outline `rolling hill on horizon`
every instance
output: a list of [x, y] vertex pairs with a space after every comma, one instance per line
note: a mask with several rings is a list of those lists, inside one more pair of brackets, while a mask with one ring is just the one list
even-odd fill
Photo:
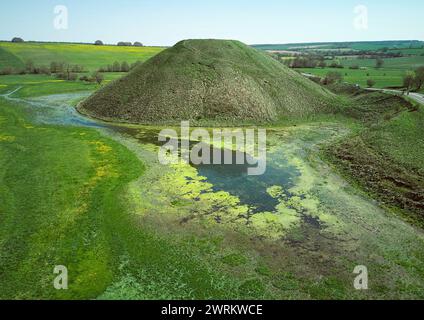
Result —
[[413, 48], [424, 48], [424, 41], [416, 40], [388, 40], [386, 41], [359, 41], [325, 42], [307, 42], [303, 43], [261, 44], [255, 44], [251, 46], [257, 49], [273, 51], [284, 50], [297, 50], [301, 51], [306, 50], [334, 50], [345, 49], [361, 51], [362, 50], [380, 50], [386, 48], [389, 50], [401, 50]]
[[7, 67], [20, 68], [24, 67], [27, 61], [31, 61], [38, 66], [48, 66], [52, 62], [63, 62], [82, 65], [87, 71], [94, 71], [101, 67], [114, 63], [116, 61], [121, 62], [125, 61], [131, 64], [138, 61], [145, 61], [164, 49], [161, 47], [150, 47], [118, 46], [106, 45], [98, 46], [93, 44], [45, 42], [25, 42], [21, 43], [3, 42], [0, 41], [0, 69]]

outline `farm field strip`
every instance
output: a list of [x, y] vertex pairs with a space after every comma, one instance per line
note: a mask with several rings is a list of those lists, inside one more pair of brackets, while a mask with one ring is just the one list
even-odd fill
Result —
[[54, 61], [82, 65], [90, 71], [94, 71], [109, 64], [112, 64], [116, 61], [121, 62], [125, 61], [131, 64], [137, 61], [145, 61], [163, 50], [163, 48], [157, 47], [136, 47], [104, 46], [98, 46], [87, 44], [44, 43], [20, 43], [20, 44], [5, 42], [0, 42], [0, 69], [7, 66], [20, 67], [24, 67], [26, 61], [32, 61], [37, 65], [49, 65]]

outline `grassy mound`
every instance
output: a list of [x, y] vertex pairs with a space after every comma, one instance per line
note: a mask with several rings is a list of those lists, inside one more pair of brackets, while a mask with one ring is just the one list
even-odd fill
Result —
[[214, 120], [221, 122], [273, 121], [281, 118], [300, 117], [332, 110], [336, 98], [333, 94], [276, 61], [269, 56], [237, 41], [211, 40], [185, 40], [162, 52], [135, 69], [129, 75], [110, 84], [97, 92], [80, 105], [80, 111], [98, 118], [136, 123], [167, 123], [188, 120], [203, 122]]

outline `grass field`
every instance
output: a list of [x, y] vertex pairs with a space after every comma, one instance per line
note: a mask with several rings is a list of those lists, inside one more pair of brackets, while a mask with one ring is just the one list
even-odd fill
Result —
[[[163, 237], [139, 224], [136, 216], [129, 212], [123, 197], [127, 183], [143, 174], [143, 166], [133, 153], [118, 143], [106, 138], [93, 129], [37, 125], [28, 120], [20, 106], [0, 98], [0, 199], [0, 255], [0, 298], [19, 299], [90, 299], [98, 297], [105, 299], [147, 299], [236, 298], [243, 297], [260, 298], [264, 293], [263, 286], [251, 280], [226, 276], [224, 270], [228, 264], [239, 264], [238, 260], [247, 261], [243, 255], [235, 251], [227, 253], [228, 257], [223, 260], [221, 255], [209, 255], [214, 246], [213, 242], [207, 245], [200, 239], [179, 240], [175, 238]], [[54, 265], [67, 265], [71, 278], [69, 291], [59, 291], [52, 287]], [[55, 94], [68, 91], [60, 83], [49, 92]]]
[[[390, 58], [384, 59], [384, 64], [382, 68], [378, 69], [375, 68], [376, 60], [374, 59], [365, 59], [349, 58], [345, 59], [341, 58], [338, 60], [345, 68], [341, 69], [327, 68], [311, 68], [299, 69], [303, 72], [323, 77], [329, 72], [340, 72], [344, 77], [344, 81], [354, 84], [358, 84], [366, 88], [368, 79], [372, 79], [376, 81], [375, 87], [379, 88], [392, 87], [401, 87], [403, 84], [403, 77], [407, 71], [415, 70], [417, 68], [424, 65], [424, 56], [409, 56], [411, 57]], [[362, 69], [349, 69], [349, 67], [356, 65]], [[331, 60], [327, 60], [327, 63], [331, 63]]]
[[[9, 92], [20, 87], [24, 87], [16, 95], [20, 97], [33, 97], [47, 95], [51, 94], [56, 91], [62, 93], [68, 93], [80, 91], [92, 91], [97, 89], [102, 86], [95, 83], [88, 83], [80, 81], [72, 81], [58, 80], [52, 76], [42, 75], [9, 75], [0, 77], [0, 93]], [[102, 85], [104, 85], [125, 75], [125, 73], [105, 73], [105, 80]]]
[[[278, 45], [259, 45], [254, 47], [263, 50], [281, 50], [317, 54], [327, 58], [330, 53], [334, 60], [325, 60], [328, 65], [337, 61], [346, 68], [342, 69], [322, 68], [309, 68], [301, 69], [301, 72], [309, 73], [317, 76], [324, 77], [328, 72], [335, 71], [340, 72], [344, 77], [344, 81], [354, 84], [358, 84], [366, 88], [368, 78], [376, 81], [375, 87], [381, 88], [390, 87], [400, 87], [403, 83], [403, 77], [407, 71], [412, 71], [419, 67], [424, 65], [424, 42], [418, 41], [379, 41], [375, 42], [355, 42], [325, 43], [292, 44]], [[358, 56], [365, 52], [381, 53], [380, 49], [385, 49], [385, 53], [402, 53], [404, 57], [388, 58], [384, 58], [384, 64], [382, 68], [375, 69], [376, 59], [359, 59]], [[343, 51], [352, 51], [352, 55], [346, 56], [342, 55]], [[355, 65], [364, 70], [353, 70], [348, 68]], [[292, 57], [282, 57], [282, 60], [293, 59]]]
[[[126, 61], [130, 64], [137, 61], [145, 61], [163, 50], [163, 48], [155, 47], [134, 47], [100, 46], [85, 44], [41, 43], [20, 43], [0, 42], [0, 69], [6, 67], [23, 68], [26, 61], [31, 60], [37, 65], [48, 65], [53, 61], [62, 61], [72, 64], [78, 64], [83, 66], [89, 71], [93, 71], [111, 64], [116, 61], [121, 62]], [[384, 67], [378, 70], [374, 68], [375, 64], [375, 59], [339, 58], [340, 63], [346, 67], [342, 70], [336, 70], [345, 75], [345, 81], [366, 86], [367, 79], [371, 78], [376, 81], [376, 87], [380, 88], [387, 87], [397, 87], [402, 85], [402, 79], [406, 71], [414, 69], [424, 64], [424, 56], [420, 56], [424, 52], [421, 42], [401, 41], [392, 42], [375, 42], [311, 44], [285, 45], [260, 45], [254, 47], [264, 50], [296, 50], [300, 48], [307, 51], [318, 50], [322, 53], [326, 50], [333, 50], [338, 48], [342, 50], [377, 50], [386, 47], [413, 56], [385, 59]], [[333, 69], [328, 68], [321, 69], [320, 68], [301, 70], [321, 77]], [[357, 65], [367, 70], [351, 70], [347, 68], [352, 65]], [[74, 87], [79, 85], [73, 84], [68, 88]]]
[[[387, 58], [383, 59], [384, 63], [382, 70], [397, 70], [405, 72], [409, 70], [413, 70], [420, 66], [424, 65], [424, 56], [409, 56], [407, 57], [391, 58]], [[346, 67], [357, 65], [360, 67], [365, 67], [369, 69], [373, 69], [375, 67], [376, 61], [375, 59], [339, 59], [340, 63]]]
[[[264, 212], [249, 217], [249, 205], [229, 191], [221, 190], [192, 166], [164, 167], [157, 163], [157, 151], [153, 145], [139, 142], [153, 128], [130, 126], [134, 133], [131, 137], [119, 135], [110, 125], [109, 130], [41, 124], [24, 99], [49, 102], [49, 95], [54, 95], [99, 90], [99, 85], [58, 80], [44, 75], [0, 76], [0, 95], [21, 88], [11, 96], [17, 100], [0, 97], [0, 237], [0, 299], [370, 299], [419, 299], [424, 297], [424, 237], [417, 222], [422, 220], [424, 150], [424, 115], [422, 105], [412, 108], [401, 99], [378, 93], [367, 93], [339, 98], [344, 103], [340, 113], [328, 115], [317, 112], [317, 117], [275, 124], [268, 129], [268, 167], [295, 172], [291, 186], [281, 182], [265, 191], [278, 203], [275, 212]], [[359, 264], [367, 265], [370, 273], [370, 290], [358, 291], [352, 287], [352, 269]], [[59, 291], [52, 287], [55, 265], [67, 265], [70, 277], [69, 290]], [[369, 68], [370, 76], [381, 77], [381, 84], [396, 73], [375, 74]], [[107, 73], [105, 83], [121, 77], [122, 73]], [[260, 180], [255, 190], [243, 189], [246, 194], [257, 192], [267, 180]], [[352, 80], [365, 82], [363, 73], [351, 74]], [[409, 215], [408, 208], [419, 208], [415, 216]], [[400, 194], [405, 196], [399, 204], [392, 201]], [[288, 215], [297, 222], [285, 225]], [[336, 173], [335, 168], [346, 175], [346, 180]], [[343, 73], [357, 70], [335, 69]], [[322, 161], [327, 156], [333, 164]], [[74, 98], [66, 103], [76, 105]]]
[[[351, 126], [341, 118], [324, 118], [311, 127], [300, 122], [281, 130], [281, 135], [270, 135], [269, 144], [282, 147], [286, 156], [293, 151], [293, 160], [304, 171], [298, 187], [305, 202], [289, 202], [290, 208], [298, 208], [304, 213], [312, 210], [314, 218], [325, 216], [324, 207], [335, 215], [327, 223], [340, 222], [317, 233], [314, 227], [293, 228], [286, 236], [292, 241], [305, 243], [304, 250], [283, 242], [258, 242], [257, 237], [243, 229], [245, 224], [223, 220], [220, 225], [209, 219], [212, 208], [219, 203], [220, 211], [228, 210], [229, 217], [241, 210], [233, 196], [208, 191], [208, 184], [191, 169], [176, 175], [141, 159], [149, 159], [139, 149], [121, 138], [122, 144], [105, 136], [95, 129], [35, 124], [20, 102], [12, 102], [0, 97], [0, 197], [7, 200], [0, 203], [0, 297], [12, 299], [184, 299], [203, 298], [226, 299], [318, 299], [339, 298], [362, 299], [368, 297], [422, 297], [420, 263], [422, 255], [419, 234], [401, 221], [389, 217], [363, 197], [351, 196], [335, 177], [323, 176], [319, 157], [309, 149], [311, 142], [338, 135], [340, 125], [328, 123], [333, 120]], [[373, 288], [364, 294], [352, 289], [350, 277], [356, 260], [368, 265], [373, 276]], [[38, 93], [33, 84], [50, 80], [42, 75], [7, 77], [9, 88], [24, 86], [13, 96], [33, 99], [30, 93]], [[67, 265], [70, 275], [69, 291], [53, 290], [54, 265]], [[52, 82], [43, 89], [45, 94], [68, 93], [67, 82]], [[411, 152], [415, 139], [420, 139], [419, 130], [409, 134], [412, 142], [398, 155], [411, 154], [411, 162], [416, 158]], [[417, 125], [414, 113], [408, 113], [401, 126]], [[182, 225], [179, 221], [186, 215], [191, 218], [194, 209], [200, 215], [189, 223]], [[380, 237], [370, 236], [369, 224], [379, 225]], [[258, 219], [257, 225], [259, 232], [266, 232], [265, 222]], [[360, 222], [353, 221], [344, 214], [347, 207]], [[303, 151], [309, 155], [296, 156], [301, 145]], [[335, 243], [327, 241], [327, 237], [341, 239]], [[195, 200], [199, 195], [199, 190], [203, 190], [201, 202]], [[393, 279], [387, 283], [387, 269]], [[401, 144], [403, 140], [394, 138], [392, 142]], [[270, 234], [278, 232], [278, 228], [271, 228]], [[363, 125], [352, 124], [358, 131]], [[355, 239], [362, 239], [360, 247]], [[146, 207], [151, 214], [143, 213]], [[319, 208], [314, 204], [319, 199]], [[138, 204], [133, 207], [135, 197]], [[395, 236], [396, 242], [389, 241]]]
[[[1, 259], [1, 297], [28, 298], [57, 298], [58, 291], [49, 290], [53, 275], [45, 263], [68, 263], [74, 273], [84, 272], [76, 280], [76, 290], [67, 294], [71, 297], [75, 295], [89, 297], [103, 290], [106, 282], [111, 280], [114, 263], [110, 249], [106, 247], [108, 223], [101, 214], [108, 212], [104, 217], [119, 213], [122, 209], [117, 201], [119, 192], [124, 184], [135, 177], [136, 171], [122, 171], [126, 167], [131, 167], [141, 174], [142, 168], [135, 158], [122, 147], [104, 139], [96, 132], [71, 128], [60, 128], [31, 125], [14, 105], [1, 100], [0, 116], [1, 122], [0, 137], [1, 171], [1, 195], [0, 214], [2, 222], [0, 229]], [[78, 285], [79, 281], [84, 281], [83, 277], [90, 277], [99, 284], [88, 290]], [[76, 245], [79, 249], [73, 250]]]
[[131, 64], [137, 61], [144, 61], [160, 52], [164, 48], [154, 47], [132, 47], [110, 46], [98, 46], [86, 44], [43, 43], [20, 43], [0, 42], [0, 70], [4, 67], [14, 67], [19, 68], [25, 66], [25, 62], [29, 60], [33, 61], [36, 66], [44, 65], [48, 66], [52, 61], [59, 62], [65, 62], [71, 64], [78, 64], [83, 66], [89, 71], [93, 71], [110, 64], [116, 61], [121, 62], [125, 61]]
[[[340, 279], [333, 278], [316, 281], [311, 278], [299, 277], [263, 258], [247, 247], [243, 237], [230, 236], [231, 241], [225, 240], [227, 235], [215, 227], [202, 235], [198, 227], [194, 231], [189, 229], [185, 232], [171, 233], [159, 225], [153, 228], [141, 220], [132, 207], [128, 183], [144, 175], [144, 164], [124, 146], [106, 137], [94, 129], [36, 124], [20, 103], [0, 98], [0, 198], [5, 200], [0, 203], [0, 299], [150, 299], [228, 299], [323, 298], [329, 295], [354, 297], [349, 281], [342, 283]], [[25, 94], [13, 95], [27, 98], [37, 90], [27, 90], [37, 82], [49, 81], [44, 76], [18, 76], [21, 78], [8, 78], [11, 86], [21, 86]], [[63, 291], [55, 290], [52, 285], [55, 275], [53, 271], [55, 265], [67, 265], [70, 274], [69, 290]], [[69, 92], [65, 82], [54, 82], [43, 89], [45, 94], [57, 94]]]
[[347, 42], [327, 42], [307, 43], [285, 44], [267, 44], [253, 45], [257, 48], [263, 50], [291, 50], [295, 51], [297, 50], [301, 51], [306, 50], [325, 50], [332, 51], [343, 50], [372, 51], [376, 51], [385, 48], [396, 51], [408, 50], [411, 48], [416, 48], [419, 50], [423, 50], [424, 42], [420, 41], [411, 40], [407, 40], [403, 41], [381, 41]]
[[353, 70], [346, 68], [342, 69], [326, 68], [306, 68], [304, 69], [298, 69], [300, 72], [312, 74], [323, 78], [330, 72], [338, 72], [342, 74], [345, 81], [349, 83], [361, 85], [363, 87], [367, 87], [367, 80], [372, 79], [376, 81], [375, 88], [398, 87], [402, 86], [403, 80], [404, 71], [399, 70], [395, 70], [377, 69], [373, 68], [365, 70]]

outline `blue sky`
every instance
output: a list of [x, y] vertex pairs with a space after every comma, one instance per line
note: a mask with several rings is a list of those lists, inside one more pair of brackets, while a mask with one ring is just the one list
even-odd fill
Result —
[[[100, 39], [107, 43], [115, 43], [119, 41], [140, 41], [148, 45], [172, 45], [181, 39], [194, 38], [210, 38], [237, 39], [249, 44], [336, 41], [424, 39], [424, 0], [407, 0], [403, 1], [385, 0], [354, 1], [316, 0], [183, 0], [14, 0], [0, 0], [0, 39], [8, 40], [17, 35], [27, 40], [90, 42]], [[53, 27], [55, 5], [65, 5], [68, 9], [68, 30], [58, 30]], [[354, 8], [359, 5], [365, 5], [368, 10], [368, 28], [360, 31], [354, 27]]]

